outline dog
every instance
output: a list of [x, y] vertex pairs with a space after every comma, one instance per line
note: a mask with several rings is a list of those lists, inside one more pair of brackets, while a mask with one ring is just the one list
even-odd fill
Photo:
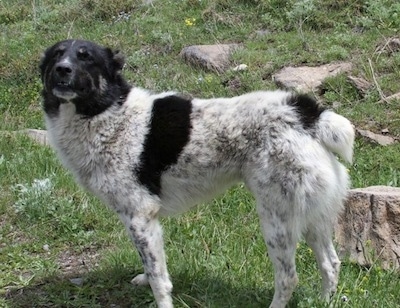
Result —
[[254, 194], [262, 232], [274, 270], [275, 290], [270, 308], [285, 307], [298, 283], [295, 262], [296, 245], [303, 237], [313, 250], [322, 276], [322, 297], [328, 301], [337, 288], [340, 263], [332, 242], [333, 224], [342, 207], [349, 185], [349, 177], [345, 167], [339, 161], [337, 155], [350, 164], [352, 160], [354, 136], [353, 126], [347, 119], [319, 105], [314, 99], [304, 95], [281, 90], [253, 92], [230, 98], [214, 98], [208, 99], [188, 98], [174, 92], [156, 93], [129, 85], [122, 76], [124, 57], [120, 52], [83, 40], [66, 40], [57, 43], [44, 52], [40, 65], [44, 114], [50, 142], [64, 165], [69, 169], [82, 186], [97, 196], [118, 214], [138, 251], [144, 266], [144, 273], [133, 278], [132, 283], [136, 286], [150, 284], [158, 307], [163, 308], [173, 307], [171, 294], [172, 285], [168, 271], [159, 217], [178, 214], [216, 196], [240, 181]]

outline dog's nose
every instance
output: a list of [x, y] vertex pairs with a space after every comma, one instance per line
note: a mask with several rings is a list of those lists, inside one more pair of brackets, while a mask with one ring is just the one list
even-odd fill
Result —
[[57, 64], [55, 69], [57, 73], [61, 76], [66, 76], [71, 74], [72, 72], [72, 65], [68, 63], [62, 62], [64, 63], [61, 63]]

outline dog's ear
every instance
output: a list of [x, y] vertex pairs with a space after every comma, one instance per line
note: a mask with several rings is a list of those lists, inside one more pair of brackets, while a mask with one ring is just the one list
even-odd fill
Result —
[[44, 81], [45, 77], [45, 71], [49, 61], [48, 55], [50, 48], [49, 48], [42, 52], [42, 54], [40, 56], [39, 69], [41, 80]]
[[44, 68], [45, 64], [44, 63], [45, 57], [45, 53], [43, 52], [40, 57], [39, 67], [40, 75], [43, 82], [44, 72]]
[[121, 71], [125, 63], [125, 56], [118, 50], [112, 51], [110, 50], [112, 54], [113, 67], [115, 71]]

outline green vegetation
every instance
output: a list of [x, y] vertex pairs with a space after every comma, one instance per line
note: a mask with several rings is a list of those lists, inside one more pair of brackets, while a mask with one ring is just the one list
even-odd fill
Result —
[[[354, 63], [353, 75], [365, 78], [374, 85], [361, 96], [343, 75], [327, 80], [321, 92], [321, 101], [351, 119], [356, 126], [376, 132], [386, 129], [395, 137], [400, 137], [400, 101], [378, 102], [382, 97], [400, 92], [400, 52], [382, 52], [378, 47], [397, 34], [400, 26], [400, 4], [394, 0], [298, 0], [154, 0], [153, 5], [144, 5], [141, 0], [0, 0], [0, 307], [154, 307], [153, 298], [149, 288], [134, 289], [129, 283], [130, 279], [141, 270], [140, 260], [117, 217], [95, 199], [81, 190], [59, 163], [51, 149], [37, 145], [27, 138], [11, 132], [27, 128], [44, 128], [40, 98], [41, 84], [37, 68], [43, 49], [59, 40], [69, 38], [89, 39], [123, 51], [128, 61], [123, 73], [133, 84], [159, 91], [176, 90], [203, 97], [230, 96], [253, 90], [276, 88], [270, 76], [281, 67], [289, 65], [314, 65], [342, 60]], [[180, 217], [163, 220], [169, 268], [174, 284], [174, 301], [177, 307], [263, 307], [271, 301], [273, 293], [273, 273], [259, 229], [252, 197], [239, 185], [212, 202]], [[339, 290], [331, 302], [338, 307], [399, 307], [400, 289], [400, 273], [382, 270], [378, 263], [366, 270], [343, 259]], [[358, 138], [355, 149], [355, 162], [349, 169], [355, 187], [378, 185], [400, 186], [400, 144], [384, 147], [370, 144]], [[234, 64], [246, 63], [248, 71], [217, 74], [190, 67], [181, 60], [179, 53], [183, 46], [195, 44], [213, 44], [218, 42], [234, 42], [243, 44], [245, 48], [233, 55]], [[320, 279], [313, 256], [307, 246], [300, 243], [297, 256], [300, 281], [289, 307], [327, 307], [318, 298]], [[230, 80], [237, 80], [240, 87], [229, 88]], [[83, 283], [71, 284], [71, 278], [83, 278]], [[268, 34], [258, 35], [257, 30], [268, 30]]]

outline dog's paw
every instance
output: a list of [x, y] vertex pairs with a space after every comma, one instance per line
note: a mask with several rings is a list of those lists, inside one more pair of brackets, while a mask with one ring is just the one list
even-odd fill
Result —
[[143, 273], [138, 275], [131, 280], [131, 283], [135, 286], [145, 286], [149, 284], [147, 275]]

